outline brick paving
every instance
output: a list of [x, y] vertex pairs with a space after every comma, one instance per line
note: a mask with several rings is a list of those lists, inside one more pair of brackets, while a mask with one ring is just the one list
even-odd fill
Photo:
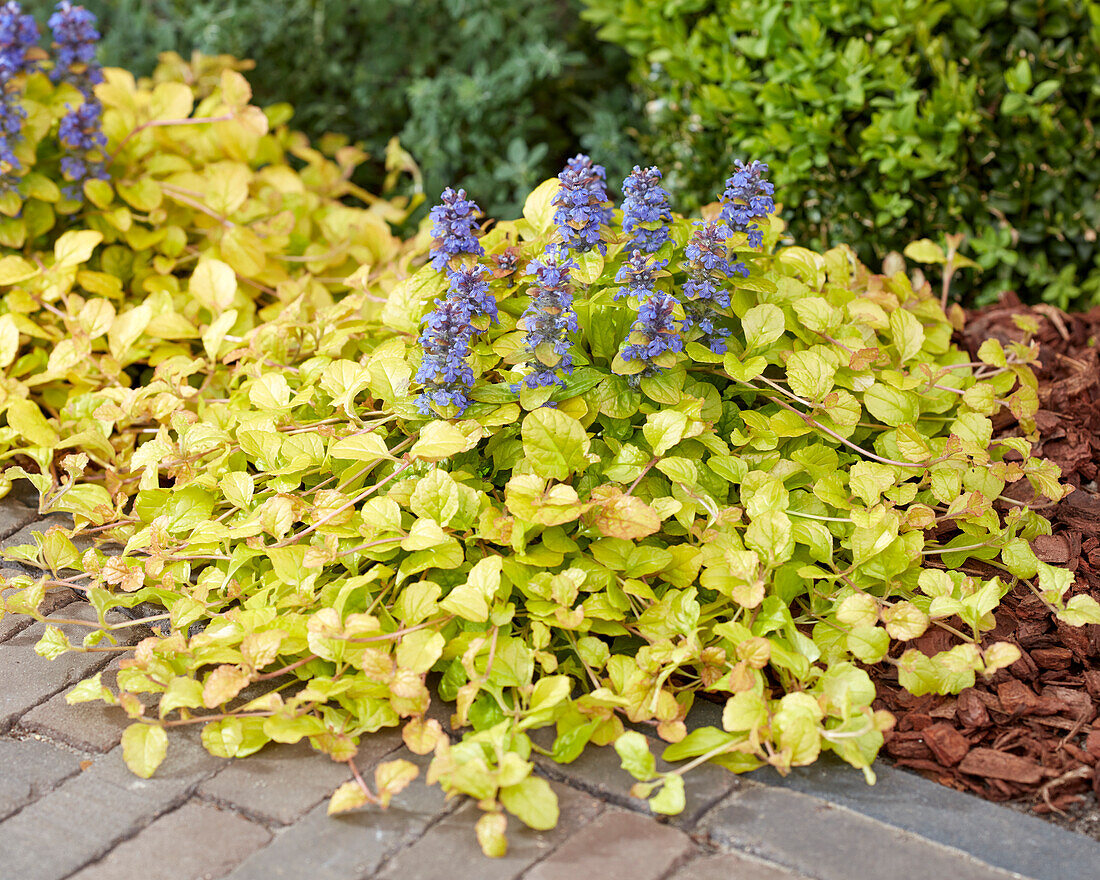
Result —
[[[630, 783], [611, 748], [591, 749], [571, 765], [536, 764], [557, 791], [563, 814], [558, 828], [539, 834], [510, 821], [508, 856], [491, 862], [481, 855], [472, 829], [479, 812], [473, 803], [446, 800], [438, 789], [416, 781], [384, 812], [370, 808], [336, 817], [327, 816], [327, 796], [349, 777], [346, 768], [301, 745], [269, 745], [255, 756], [236, 762], [213, 758], [203, 750], [194, 732], [172, 734], [167, 760], [151, 780], [141, 780], [126, 770], [118, 743], [128, 720], [121, 709], [93, 704], [67, 705], [63, 695], [84, 676], [100, 670], [109, 684], [116, 666], [110, 654], [69, 654], [50, 662], [32, 653], [43, 626], [8, 616], [0, 621], [0, 876], [5, 880], [211, 880], [617, 880], [1009, 880], [1020, 877], [1054, 880], [1095, 876], [1100, 847], [1089, 839], [945, 789], [928, 790], [926, 781], [886, 768], [881, 786], [866, 788], [855, 771], [821, 765], [783, 780], [764, 773], [741, 779], [710, 765], [687, 775], [687, 810], [673, 819], [657, 818], [628, 793]], [[40, 518], [25, 494], [0, 502], [0, 544], [24, 543], [57, 520]], [[408, 754], [395, 731], [364, 738], [356, 762], [366, 776], [378, 761], [400, 756], [426, 767], [426, 759]], [[45, 608], [56, 619], [89, 619], [91, 612], [72, 593], [51, 595]], [[20, 566], [0, 562], [0, 591]], [[133, 640], [143, 633], [123, 630]]]

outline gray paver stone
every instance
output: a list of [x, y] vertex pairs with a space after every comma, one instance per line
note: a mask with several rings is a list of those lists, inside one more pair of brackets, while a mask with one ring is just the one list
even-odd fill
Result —
[[224, 762], [205, 753], [197, 735], [177, 734], [171, 737], [167, 757], [152, 779], [144, 780], [133, 775], [123, 762], [120, 747], [94, 760], [91, 766], [0, 824], [0, 862], [5, 876], [25, 880], [60, 880], [110, 851], [115, 844], [148, 825], [161, 814], [185, 801], [200, 781], [217, 770]]
[[244, 861], [228, 876], [228, 880], [363, 880], [374, 877], [382, 863], [402, 846], [415, 839], [438, 817], [449, 809], [438, 786], [427, 787], [422, 780], [429, 758], [416, 756], [403, 749], [393, 756], [412, 761], [421, 767], [421, 775], [393, 799], [389, 808], [384, 811], [371, 807], [358, 811], [331, 816], [327, 814], [327, 801], [318, 804], [294, 824], [278, 832], [270, 844]]
[[6, 498], [0, 501], [0, 539], [6, 538], [38, 519], [39, 515], [36, 507], [33, 508], [16, 499]]
[[[0, 691], [0, 731], [7, 730], [15, 719], [56, 693], [92, 674], [112, 660], [110, 653], [66, 653], [50, 661], [36, 654], [34, 648], [48, 624], [39, 622], [0, 643], [0, 682], [4, 683]], [[95, 621], [95, 611], [83, 603], [75, 603], [47, 617]], [[66, 624], [58, 626], [78, 645], [89, 631], [87, 627]]]
[[545, 860], [537, 864], [523, 876], [525, 880], [577, 880], [581, 878], [597, 878], [601, 880], [658, 880], [678, 864], [690, 857], [695, 848], [691, 839], [681, 831], [639, 814], [618, 810], [608, 810], [569, 838]]
[[5, 548], [28, 544], [35, 544], [34, 533], [39, 532], [44, 532], [55, 526], [71, 528], [73, 524], [72, 517], [66, 514], [59, 514], [55, 513], [36, 520], [32, 521], [6, 536], [0, 542], [0, 547]]
[[795, 873], [785, 868], [769, 864], [740, 853], [726, 853], [721, 855], [706, 856], [691, 862], [672, 875], [668, 880], [805, 880], [805, 875]]
[[[536, 762], [546, 775], [633, 811], [649, 813], [647, 802], [630, 795], [629, 790], [635, 781], [622, 767], [619, 757], [612, 746], [590, 746], [571, 764], [559, 764], [543, 757], [536, 757]], [[670, 821], [679, 827], [691, 829], [703, 814], [739, 786], [739, 779], [733, 774], [717, 765], [705, 764], [684, 775], [686, 809]], [[539, 738], [546, 735], [542, 732], [534, 739], [547, 748], [553, 741]], [[652, 749], [658, 756], [665, 744], [654, 743]], [[665, 771], [672, 766], [658, 759], [658, 768]]]
[[41, 796], [61, 782], [80, 771], [80, 756], [38, 739], [29, 738], [24, 740], [0, 740], [0, 820]]
[[[47, 592], [38, 609], [40, 613], [47, 615], [55, 612], [77, 600], [78, 596], [74, 591], [67, 589], [54, 589]], [[0, 642], [4, 642], [17, 633], [27, 629], [35, 623], [34, 619], [24, 615], [14, 614], [5, 614], [0, 621]], [[11, 569], [4, 569], [0, 574], [0, 581], [6, 582], [16, 573]], [[0, 588], [0, 595], [6, 595], [16, 591]]]
[[[131, 721], [121, 707], [99, 702], [84, 702], [71, 705], [66, 702], [66, 694], [72, 689], [66, 689], [32, 709], [19, 719], [18, 726], [22, 730], [43, 735], [76, 748], [93, 752], [106, 753], [119, 744], [122, 733]], [[115, 690], [119, 660], [117, 656], [103, 670], [102, 683]], [[153, 703], [153, 694], [138, 694], [139, 699], [148, 705]]]
[[987, 863], [1040, 880], [1061, 880], [1065, 877], [1087, 877], [1098, 872], [1100, 861], [1100, 843], [1082, 834], [1066, 831], [1038, 818], [1022, 815], [1005, 807], [945, 787], [911, 773], [877, 762], [875, 768], [878, 777], [875, 786], [867, 786], [861, 774], [832, 756], [824, 756], [811, 767], [796, 768], [784, 778], [768, 767], [749, 776], [771, 786], [786, 788], [823, 799], [882, 822], [963, 851]]
[[822, 880], [897, 880], [903, 878], [966, 880], [1007, 880], [1010, 874], [977, 861], [967, 855], [841, 808], [797, 793], [750, 783], [709, 814], [702, 823], [713, 842], [728, 849], [739, 849]]
[[239, 815], [210, 805], [193, 801], [159, 818], [135, 837], [122, 843], [99, 861], [73, 875], [71, 880], [124, 880], [131, 877], [146, 880], [210, 880], [221, 877], [249, 855], [266, 844], [272, 836], [267, 829]]
[[467, 802], [431, 827], [426, 834], [391, 860], [377, 876], [378, 880], [452, 880], [475, 877], [479, 880], [513, 880], [521, 875], [528, 867], [551, 852], [574, 832], [595, 819], [602, 807], [601, 803], [588, 795], [558, 784], [551, 784], [559, 798], [560, 820], [556, 828], [546, 832], [535, 832], [510, 816], [508, 826], [508, 851], [504, 857], [489, 859], [484, 856], [476, 839], [475, 825], [481, 814], [475, 803]]
[[[273, 743], [266, 746], [258, 753], [233, 763], [200, 786], [198, 794], [234, 806], [263, 821], [289, 824], [326, 798], [340, 785], [351, 778], [349, 768], [314, 750], [306, 740], [293, 745]], [[368, 766], [401, 746], [401, 738], [396, 730], [364, 735], [360, 743], [357, 765]]]

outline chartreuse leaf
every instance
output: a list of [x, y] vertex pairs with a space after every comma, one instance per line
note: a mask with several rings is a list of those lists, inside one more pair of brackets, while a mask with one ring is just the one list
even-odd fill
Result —
[[130, 770], [141, 778], [150, 778], [165, 758], [168, 746], [168, 739], [164, 728], [158, 725], [141, 722], [134, 722], [127, 727], [122, 736], [123, 758]]
[[556, 409], [540, 408], [528, 414], [524, 419], [522, 433], [524, 454], [536, 473], [547, 479], [564, 480], [572, 473], [583, 470], [587, 463], [585, 456], [589, 443], [585, 430], [577, 420]]

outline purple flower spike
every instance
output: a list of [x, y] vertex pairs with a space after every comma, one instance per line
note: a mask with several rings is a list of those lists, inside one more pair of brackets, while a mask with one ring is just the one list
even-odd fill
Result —
[[624, 360], [645, 362], [645, 368], [640, 376], [652, 375], [661, 371], [652, 361], [667, 352], [683, 351], [684, 343], [680, 333], [688, 324], [686, 318], [680, 327], [673, 314], [677, 301], [670, 293], [656, 292], [644, 301], [639, 308], [637, 320], [632, 328], [632, 333], [638, 333], [644, 337], [644, 342], [625, 345], [621, 353]]
[[561, 185], [552, 203], [557, 207], [554, 217], [554, 222], [563, 238], [565, 247], [574, 252], [586, 252], [598, 245], [601, 254], [606, 254], [606, 247], [601, 236], [601, 227], [610, 223], [612, 212], [606, 189], [606, 172], [603, 166], [594, 164], [588, 156], [580, 154], [567, 162], [567, 166], [558, 176]]
[[[651, 253], [659, 249], [669, 238], [669, 232], [665, 222], [673, 220], [669, 203], [669, 194], [660, 184], [662, 172], [656, 166], [643, 169], [636, 165], [623, 184], [623, 231], [632, 237], [628, 249]], [[648, 224], [661, 223], [657, 228], [648, 228]]]
[[723, 205], [721, 215], [722, 221], [734, 230], [747, 233], [750, 246], [758, 248], [763, 245], [763, 233], [753, 220], [775, 213], [775, 205], [773, 197], [774, 187], [764, 176], [768, 171], [768, 164], [755, 160], [746, 165], [740, 160], [735, 160], [735, 172], [726, 182], [726, 186], [722, 199]]
[[435, 300], [435, 309], [424, 319], [425, 328], [419, 340], [424, 354], [415, 380], [424, 385], [424, 391], [417, 399], [418, 408], [425, 415], [430, 413], [432, 404], [443, 407], [454, 403], [460, 416], [469, 404], [466, 392], [474, 383], [473, 371], [465, 360], [470, 354], [471, 341], [480, 331], [472, 325], [472, 318], [487, 315], [494, 323], [497, 319], [497, 304], [491, 293], [485, 267], [477, 265], [448, 271], [450, 288], [446, 298]]
[[434, 241], [431, 250], [431, 265], [437, 271], [442, 271], [454, 256], [461, 254], [484, 255], [484, 250], [477, 238], [477, 219], [482, 213], [475, 201], [467, 199], [465, 189], [455, 190], [448, 186], [442, 193], [440, 204], [431, 209], [430, 216]]
[[96, 44], [101, 36], [96, 29], [96, 16], [82, 6], [73, 6], [69, 0], [61, 0], [48, 21], [56, 48], [56, 62], [50, 77], [56, 82], [64, 81], [72, 83], [87, 97], [91, 96], [93, 87], [103, 81], [102, 72], [95, 58]]
[[615, 280], [624, 286], [618, 289], [613, 295], [615, 301], [630, 295], [643, 300], [652, 293], [656, 281], [655, 276], [657, 272], [667, 266], [668, 260], [655, 261], [646, 253], [639, 249], [635, 249], [628, 260], [618, 270]]
[[[528, 361], [535, 369], [511, 388], [518, 393], [521, 384], [534, 388], [554, 385], [565, 386], [564, 376], [573, 373], [573, 360], [570, 351], [569, 334], [578, 330], [576, 315], [572, 308], [573, 300], [569, 271], [577, 266], [563, 250], [551, 247], [546, 250], [540, 259], [531, 261], [529, 275], [536, 279], [530, 290], [531, 303], [521, 318], [521, 324], [526, 330], [525, 342], [529, 356]], [[538, 358], [537, 349], [547, 345], [560, 360], [553, 366], [548, 366]]]
[[20, 103], [19, 87], [14, 81], [15, 77], [35, 71], [38, 63], [27, 57], [29, 50], [37, 44], [39, 36], [37, 25], [32, 16], [24, 14], [19, 4], [15, 2], [10, 2], [0, 7], [0, 163], [8, 167], [0, 174], [0, 191], [8, 191], [17, 181], [12, 172], [20, 170], [21, 165], [14, 153], [14, 145], [19, 139], [26, 112]]
[[730, 308], [730, 295], [724, 283], [729, 279], [748, 276], [749, 270], [743, 263], [729, 259], [725, 241], [732, 231], [719, 220], [706, 223], [699, 223], [685, 251], [688, 262], [688, 277], [683, 286], [687, 316], [685, 327], [698, 327], [702, 332], [702, 342], [716, 353], [724, 353], [726, 349], [725, 337], [729, 335], [729, 330], [716, 326], [717, 310]]
[[37, 45], [39, 38], [39, 30], [33, 16], [23, 13], [19, 3], [13, 1], [0, 6], [0, 79], [5, 85], [14, 77], [22, 73], [30, 73], [36, 70], [38, 66], [37, 61], [27, 59], [28, 50]]

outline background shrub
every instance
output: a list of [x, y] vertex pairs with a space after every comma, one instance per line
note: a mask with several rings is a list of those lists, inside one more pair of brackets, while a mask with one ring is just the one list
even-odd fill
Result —
[[[593, 28], [579, 19], [579, 0], [517, 0], [508, 4], [487, 0], [279, 0], [276, 15], [269, 0], [85, 0], [85, 5], [99, 16], [102, 34], [101, 61], [143, 75], [152, 71], [159, 51], [225, 53], [257, 62], [251, 78], [258, 104], [288, 101], [296, 107], [295, 127], [313, 136], [337, 131], [364, 142], [377, 161], [366, 165], [358, 181], [371, 189], [379, 188], [384, 171], [381, 160], [387, 141], [396, 134], [423, 169], [426, 190], [433, 198], [451, 181], [459, 179], [491, 214], [510, 216], [518, 211], [524, 194], [582, 147], [596, 153], [620, 178], [635, 161], [625, 119], [633, 116], [625, 52], [596, 40]], [[35, 2], [24, 5], [42, 20], [53, 3]]]
[[601, 36], [626, 48], [636, 59], [635, 78], [646, 94], [654, 135], [646, 150], [669, 171], [667, 185], [685, 201], [706, 202], [715, 198], [711, 168], [728, 166], [732, 158], [752, 156], [775, 162], [777, 187], [796, 238], [807, 245], [853, 242], [867, 260], [923, 235], [941, 239], [944, 232], [966, 231], [971, 252], [985, 270], [983, 299], [1005, 288], [1064, 306], [1100, 302], [1100, 266], [1095, 231], [1099, 224], [1097, 136], [1092, 125], [1100, 92], [1100, 3], [1073, 0], [965, 2], [836, 0], [827, 4], [785, 0], [677, 0], [660, 4], [639, 0], [587, 0], [586, 17], [602, 26]]

